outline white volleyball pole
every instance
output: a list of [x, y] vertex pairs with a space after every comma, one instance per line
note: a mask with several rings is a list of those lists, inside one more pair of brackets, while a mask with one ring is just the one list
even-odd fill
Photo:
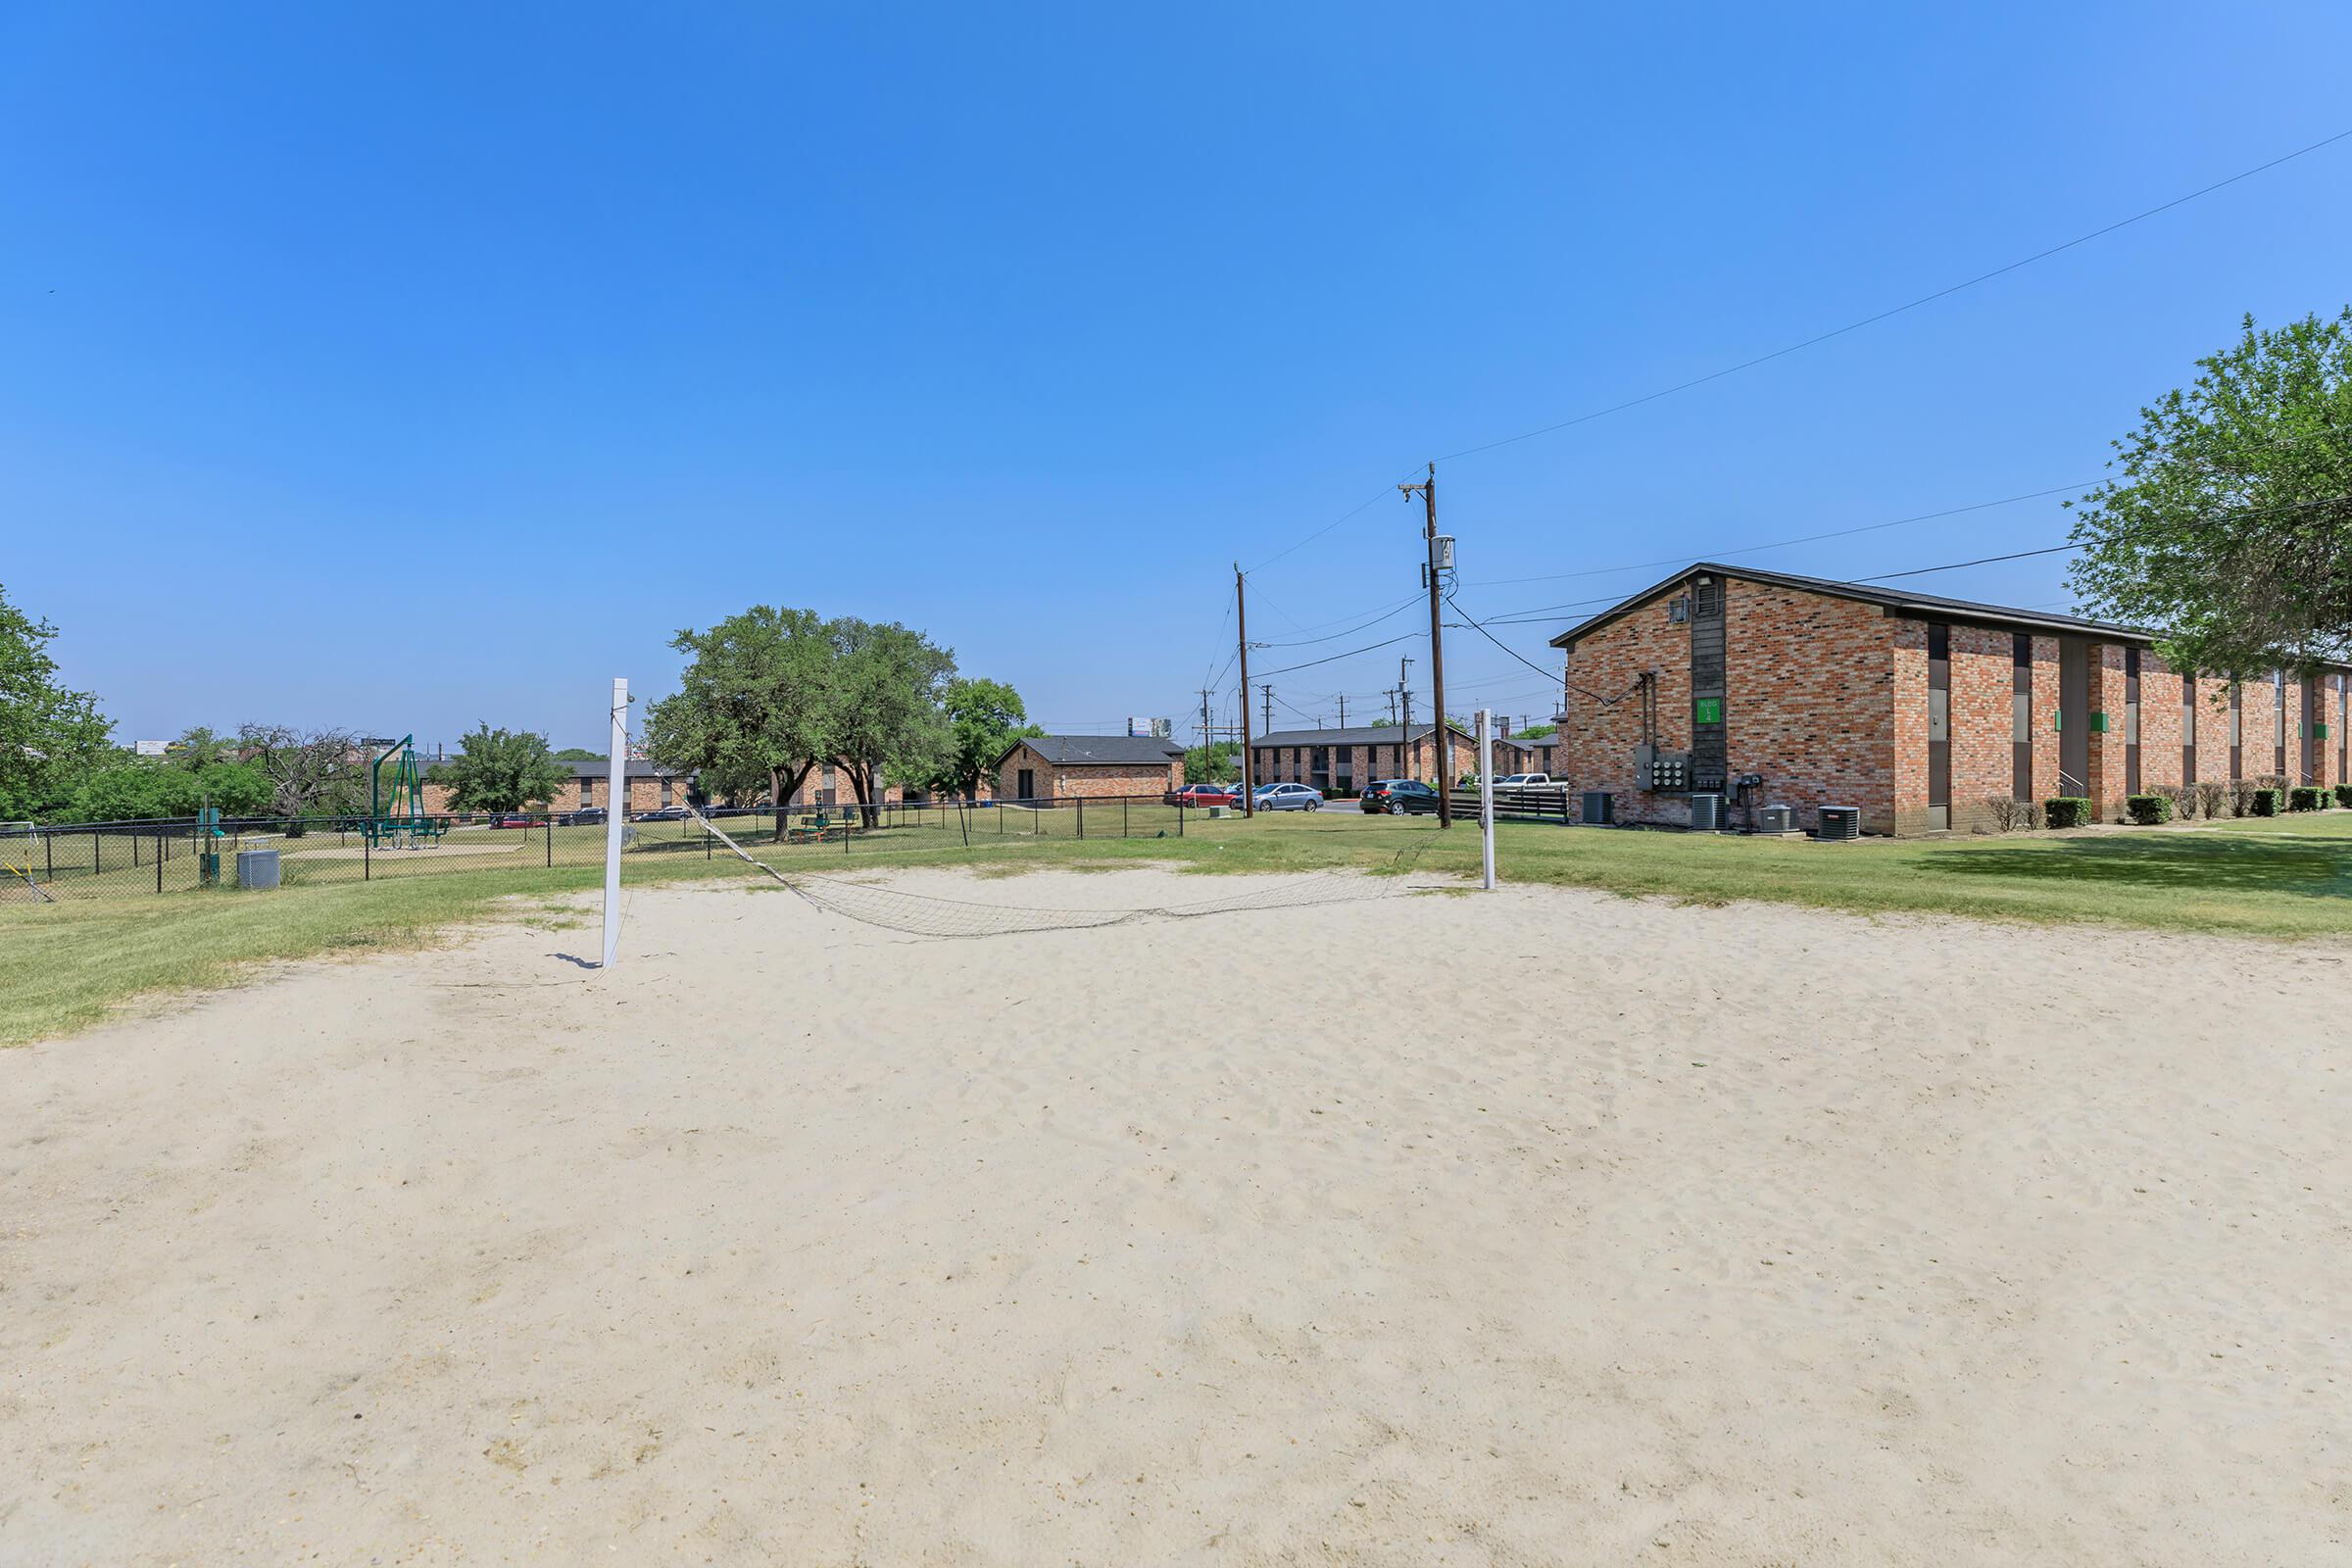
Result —
[[1483, 864], [1483, 889], [1493, 891], [1496, 885], [1494, 857], [1494, 785], [1492, 770], [1492, 718], [1490, 710], [1482, 709], [1477, 711], [1476, 720], [1478, 731], [1478, 769], [1480, 781], [1480, 819]]
[[609, 970], [615, 962], [619, 933], [620, 874], [623, 824], [626, 818], [628, 802], [626, 779], [628, 688], [626, 677], [615, 677], [612, 689], [610, 779], [608, 794], [608, 823], [603, 931], [602, 967]]

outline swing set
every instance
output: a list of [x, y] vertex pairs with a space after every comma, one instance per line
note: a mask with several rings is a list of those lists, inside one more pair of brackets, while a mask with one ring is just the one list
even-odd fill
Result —
[[[370, 765], [370, 803], [368, 815], [361, 828], [370, 846], [416, 849], [438, 843], [447, 829], [447, 821], [426, 813], [421, 770], [411, 734], [373, 760]], [[385, 764], [394, 763], [388, 783]]]

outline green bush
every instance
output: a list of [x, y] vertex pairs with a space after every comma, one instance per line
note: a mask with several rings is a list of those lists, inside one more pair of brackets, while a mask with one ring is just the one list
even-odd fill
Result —
[[2281, 792], [2274, 788], [2259, 788], [2248, 792], [2246, 814], [2265, 817], [2278, 815]]
[[2091, 803], [2087, 798], [2074, 797], [2054, 797], [2043, 802], [2043, 819], [2046, 826], [2055, 829], [2081, 826], [2090, 820]]
[[2174, 801], [2169, 796], [2161, 794], [2142, 794], [2128, 797], [2126, 802], [2127, 811], [2132, 821], [2140, 825], [2155, 825], [2171, 820], [2174, 813]]
[[2340, 784], [2334, 787], [2333, 793], [2335, 805], [2340, 808], [2352, 808], [2352, 785]]
[[2325, 804], [2326, 792], [2319, 787], [2299, 787], [2292, 788], [2288, 798], [2288, 810], [2293, 811], [2310, 811], [2322, 809]]

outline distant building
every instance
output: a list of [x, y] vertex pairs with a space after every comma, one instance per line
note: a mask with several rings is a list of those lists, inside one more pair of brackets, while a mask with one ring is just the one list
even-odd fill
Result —
[[1008, 748], [996, 763], [996, 798], [1001, 801], [1042, 801], [1127, 796], [1156, 796], [1184, 785], [1184, 749], [1170, 740], [1142, 736], [1042, 736], [1023, 739]]
[[[1305, 783], [1331, 794], [1359, 794], [1368, 782], [1391, 778], [1412, 778], [1434, 783], [1455, 781], [1477, 770], [1477, 744], [1473, 735], [1453, 725], [1446, 725], [1446, 759], [1442, 766], [1435, 723], [1425, 723], [1408, 732], [1398, 725], [1339, 727], [1276, 731], [1251, 739], [1252, 779], [1257, 784], [1292, 781]], [[1505, 748], [1513, 743], [1497, 743], [1497, 765]]]

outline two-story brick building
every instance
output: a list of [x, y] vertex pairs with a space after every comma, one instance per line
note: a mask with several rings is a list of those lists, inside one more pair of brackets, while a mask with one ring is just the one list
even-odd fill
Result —
[[1827, 805], [1858, 808], [1865, 832], [1904, 834], [1988, 826], [1997, 802], [2086, 796], [2098, 820], [2120, 818], [2127, 796], [2183, 783], [2266, 778], [2328, 787], [2346, 781], [2352, 680], [2340, 666], [2305, 683], [2281, 671], [2242, 683], [2168, 670], [2147, 631], [2084, 618], [1699, 562], [1552, 638], [1567, 658], [1554, 773], [1578, 790], [1610, 792], [1615, 821], [1689, 824], [1693, 793], [1737, 797], [1742, 777], [1760, 780], [1745, 793], [1751, 805], [1788, 805], [1804, 826]]
[[1415, 778], [1434, 783], [1456, 780], [1477, 770], [1477, 748], [1474, 736], [1448, 723], [1443, 764], [1434, 722], [1406, 731], [1401, 725], [1331, 727], [1274, 731], [1251, 739], [1252, 777], [1255, 783], [1302, 782], [1331, 794], [1356, 794], [1372, 781], [1391, 778]]

